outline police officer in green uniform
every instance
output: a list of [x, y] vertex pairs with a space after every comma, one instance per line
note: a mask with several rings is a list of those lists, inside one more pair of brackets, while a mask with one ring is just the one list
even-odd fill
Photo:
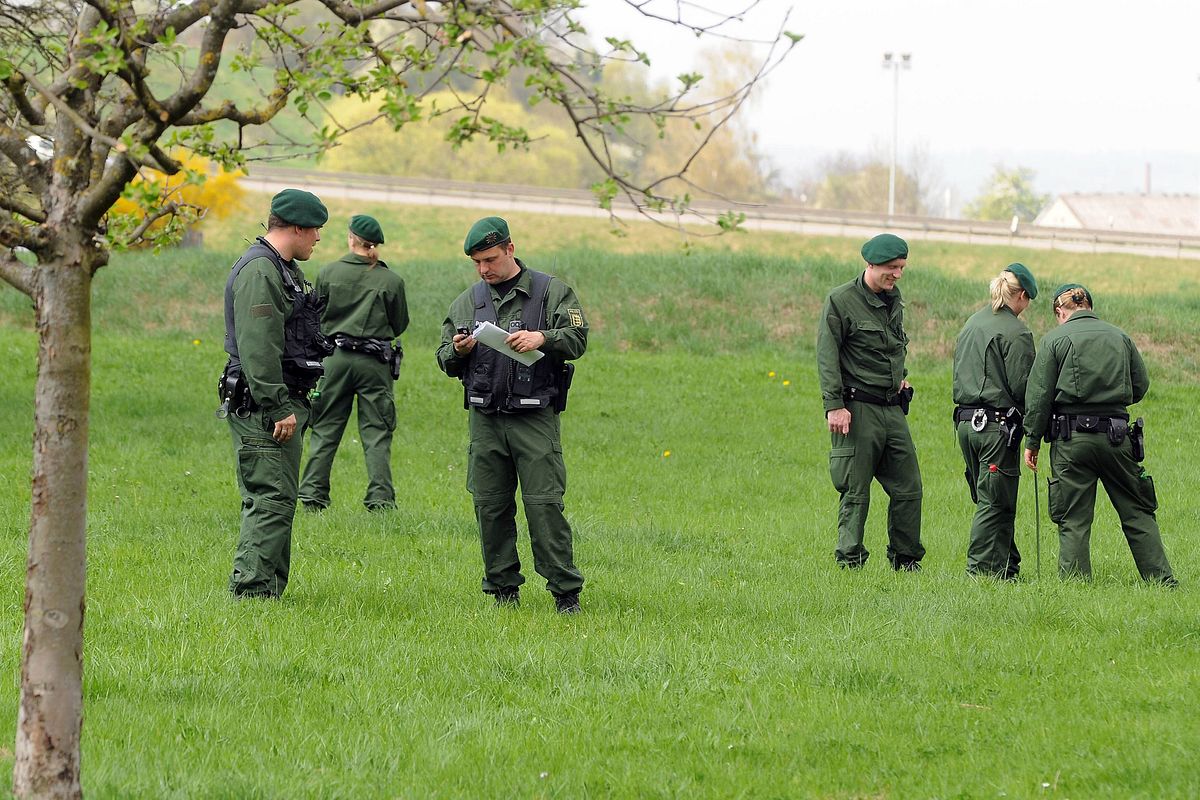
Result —
[[396, 339], [406, 330], [409, 320], [404, 281], [378, 257], [378, 247], [385, 239], [378, 221], [364, 214], [351, 217], [348, 235], [348, 254], [319, 271], [314, 292], [326, 302], [321, 329], [338, 347], [324, 363], [325, 375], [314, 398], [309, 457], [299, 489], [299, 498], [307, 509], [324, 509], [330, 504], [330, 473], [337, 450], [357, 397], [357, 420], [369, 481], [363, 502], [369, 511], [395, 507], [395, 496], [390, 465], [390, 451], [396, 420], [393, 379], [397, 377], [402, 351]]
[[840, 495], [836, 563], [847, 568], [862, 568], [870, 554], [863, 543], [872, 479], [877, 479], [889, 496], [887, 558], [895, 570], [917, 571], [925, 551], [920, 539], [922, 486], [915, 448], [905, 419], [913, 391], [906, 379], [905, 357], [908, 338], [903, 329], [903, 300], [897, 286], [907, 262], [908, 248], [904, 240], [892, 234], [881, 234], [866, 242], [860, 251], [867, 265], [862, 276], [831, 291], [825, 301], [819, 325], [817, 347], [818, 374], [831, 442], [830, 471], [833, 484]]
[[967, 572], [1013, 580], [1019, 575], [1020, 554], [1015, 541], [1015, 520], [1020, 474], [1020, 455], [1026, 384], [1035, 353], [1033, 335], [1019, 316], [1037, 295], [1037, 282], [1025, 264], [1012, 263], [989, 283], [990, 305], [971, 315], [957, 338], [954, 357], [953, 393], [955, 429], [966, 467], [965, 475], [976, 509], [970, 533], [967, 556]]
[[1141, 578], [1177, 585], [1162, 544], [1156, 517], [1157, 501], [1153, 480], [1140, 463], [1144, 455], [1141, 421], [1129, 422], [1128, 406], [1140, 402], [1149, 388], [1149, 378], [1138, 348], [1122, 330], [1097, 318], [1091, 293], [1080, 284], [1064, 284], [1055, 291], [1053, 305], [1059, 326], [1043, 338], [1030, 374], [1026, 394], [1026, 465], [1036, 472], [1041, 439], [1051, 442], [1048, 509], [1052, 521], [1059, 525], [1059, 575], [1091, 578], [1090, 539], [1097, 483], [1101, 481], [1116, 511]]
[[307, 395], [321, 375], [321, 359], [328, 351], [319, 335], [320, 310], [296, 262], [309, 260], [329, 214], [317, 196], [299, 189], [285, 189], [273, 197], [266, 231], [233, 266], [225, 288], [225, 349], [230, 357], [220, 383], [221, 409], [218, 413], [228, 419], [236, 456], [238, 485], [242, 498], [242, 518], [230, 586], [234, 596], [281, 597], [288, 583], [291, 539], [302, 447], [302, 433], [311, 415]]
[[[573, 559], [572, 531], [563, 513], [566, 473], [562, 455], [559, 412], [564, 409], [573, 361], [585, 353], [588, 326], [575, 292], [560, 280], [528, 268], [516, 257], [506, 221], [497, 216], [476, 221], [465, 238], [464, 251], [474, 262], [481, 281], [460, 295], [449, 308], [437, 357], [442, 370], [464, 382], [464, 403], [470, 417], [467, 486], [472, 495], [480, 531], [484, 570], [482, 588], [498, 605], [517, 604], [523, 578], [516, 546], [515, 493], [519, 482], [537, 572], [545, 578], [560, 613], [577, 613], [583, 578]], [[478, 323], [488, 320], [507, 333], [505, 344], [520, 354], [539, 350], [545, 355], [529, 367], [479, 342], [471, 335]]]

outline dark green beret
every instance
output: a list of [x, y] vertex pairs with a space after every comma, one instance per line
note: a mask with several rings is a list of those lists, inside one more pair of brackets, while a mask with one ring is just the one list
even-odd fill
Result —
[[1083, 291], [1089, 306], [1094, 306], [1093, 300], [1091, 295], [1087, 288], [1080, 284], [1074, 283], [1067, 283], [1059, 286], [1055, 291], [1053, 297], [1055, 301], [1063, 294], [1073, 289], [1079, 289]]
[[312, 193], [303, 190], [290, 188], [281, 191], [271, 199], [271, 214], [290, 224], [305, 228], [319, 228], [328, 221], [328, 212], [324, 204]]
[[377, 220], [369, 215], [352, 215], [348, 230], [369, 243], [383, 244], [385, 240], [381, 227]]
[[504, 219], [494, 216], [481, 219], [474, 224], [469, 231], [464, 242], [464, 251], [468, 256], [475, 252], [507, 243], [510, 239], [508, 225]]
[[1016, 278], [1031, 300], [1036, 298], [1038, 293], [1038, 289], [1036, 280], [1028, 268], [1024, 265], [1015, 261], [1004, 270], [1013, 274]]
[[885, 233], [875, 236], [864, 244], [861, 250], [862, 257], [869, 265], [880, 265], [898, 258], [908, 258], [908, 247], [906, 241], [897, 236]]

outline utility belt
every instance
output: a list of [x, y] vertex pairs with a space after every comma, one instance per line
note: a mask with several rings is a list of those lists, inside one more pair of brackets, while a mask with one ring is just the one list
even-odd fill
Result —
[[394, 345], [385, 339], [355, 337], [342, 333], [338, 333], [333, 336], [333, 341], [336, 347], [346, 351], [359, 353], [376, 358], [381, 362], [389, 365], [393, 380], [398, 380], [401, 362], [403, 358], [403, 351], [398, 344]]
[[954, 408], [954, 423], [969, 422], [973, 431], [982, 432], [988, 424], [993, 422], [998, 424], [1001, 437], [1007, 449], [1013, 452], [1020, 449], [1024, 415], [1015, 406], [1004, 410], [991, 407], [959, 407]]
[[842, 397], [844, 401], [857, 401], [880, 406], [899, 406], [904, 414], [907, 415], [914, 392], [913, 387], [909, 386], [901, 389], [889, 400], [884, 397], [856, 387], [844, 387]]
[[1131, 424], [1127, 414], [1112, 415], [1108, 416], [1059, 413], [1052, 413], [1046, 436], [1047, 441], [1068, 440], [1076, 433], [1094, 434], [1105, 433], [1111, 446], [1118, 448], [1129, 436], [1135, 459], [1140, 462], [1145, 458], [1144, 441], [1144, 420], [1139, 418]]

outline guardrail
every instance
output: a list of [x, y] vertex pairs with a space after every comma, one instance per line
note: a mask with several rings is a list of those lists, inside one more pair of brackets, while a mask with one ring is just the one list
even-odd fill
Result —
[[[817, 235], [861, 236], [889, 230], [915, 238], [1086, 252], [1112, 252], [1200, 259], [1200, 236], [1193, 237], [1121, 231], [1055, 228], [1023, 224], [1014, 232], [1007, 223], [900, 215], [889, 216], [867, 212], [824, 210], [789, 204], [724, 204], [698, 200], [693, 205], [694, 214], [684, 216], [683, 222], [699, 221], [702, 216], [711, 219], [730, 209], [746, 214], [745, 228]], [[608, 212], [597, 207], [595, 195], [586, 190], [535, 187], [502, 183], [478, 183], [255, 165], [241, 181], [247, 189], [272, 193], [288, 186], [305, 186], [324, 197], [407, 204], [461, 206], [607, 218]], [[630, 220], [640, 213], [627, 198], [619, 197], [613, 201], [613, 214]], [[659, 218], [675, 220], [674, 214], [662, 213]]]

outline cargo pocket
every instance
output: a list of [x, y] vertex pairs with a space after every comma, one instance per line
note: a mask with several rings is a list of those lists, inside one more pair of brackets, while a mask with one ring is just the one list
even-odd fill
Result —
[[1056, 524], [1061, 524], [1063, 520], [1065, 510], [1062, 506], [1061, 490], [1058, 479], [1050, 479], [1047, 484], [1047, 508], [1050, 520]]
[[1146, 511], [1149, 513], [1153, 513], [1157, 510], [1158, 506], [1155, 486], [1152, 477], [1142, 469], [1138, 477], [1139, 497], [1143, 503]]
[[835, 447], [831, 449], [829, 464], [830, 475], [834, 488], [840, 493], [845, 493], [848, 489], [855, 451], [855, 447]]

